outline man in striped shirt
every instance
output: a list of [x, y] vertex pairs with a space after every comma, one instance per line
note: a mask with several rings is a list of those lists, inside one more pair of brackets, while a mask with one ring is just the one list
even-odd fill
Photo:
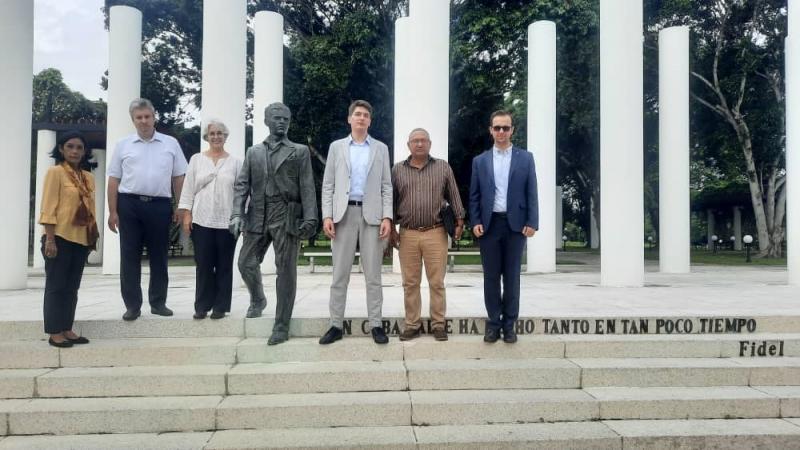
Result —
[[411, 131], [408, 142], [410, 157], [395, 164], [392, 170], [392, 183], [394, 187], [394, 217], [401, 231], [393, 233], [393, 244], [399, 251], [405, 302], [405, 326], [399, 340], [408, 340], [418, 337], [421, 332], [421, 299], [420, 288], [422, 264], [424, 261], [430, 292], [430, 315], [435, 339], [441, 341], [447, 340], [445, 321], [446, 305], [444, 279], [446, 271], [448, 240], [440, 212], [447, 203], [451, 205], [457, 219], [455, 238], [459, 239], [463, 230], [464, 210], [452, 170], [447, 162], [430, 156], [431, 142], [429, 133], [420, 127]]

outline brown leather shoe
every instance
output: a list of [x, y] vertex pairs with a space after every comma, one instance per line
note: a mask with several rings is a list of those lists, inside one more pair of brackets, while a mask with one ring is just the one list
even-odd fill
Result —
[[448, 336], [447, 331], [443, 328], [437, 328], [433, 330], [433, 334], [436, 341], [446, 341], [448, 340]]
[[420, 328], [416, 328], [406, 327], [400, 335], [399, 338], [400, 341], [406, 341], [411, 340], [420, 336], [421, 332]]

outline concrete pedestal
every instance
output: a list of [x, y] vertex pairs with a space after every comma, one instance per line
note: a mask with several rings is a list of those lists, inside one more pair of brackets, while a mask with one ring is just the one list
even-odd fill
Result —
[[39, 130], [37, 134], [36, 184], [33, 229], [34, 242], [33, 247], [33, 267], [37, 269], [44, 269], [44, 257], [39, 249], [40, 247], [38, 242], [42, 227], [39, 223], [39, 219], [41, 214], [41, 204], [43, 189], [44, 179], [50, 167], [54, 166], [54, 161], [49, 154], [56, 145], [57, 137], [56, 132], [51, 130]]
[[[109, 66], [107, 104], [107, 158], [112, 160], [116, 144], [119, 140], [135, 131], [128, 109], [132, 100], [140, 96], [141, 72], [141, 45], [142, 15], [139, 10], [126, 6], [115, 6], [110, 9], [109, 42]], [[120, 250], [118, 233], [104, 233], [103, 258], [103, 274], [120, 274]], [[108, 217], [108, 208], [106, 204], [104, 217]], [[105, 223], [97, 226], [108, 226]]]
[[600, 105], [601, 119], [601, 173], [606, 175], [601, 178], [601, 202], [602, 206], [601, 229], [608, 231], [601, 234], [601, 285], [634, 287], [643, 285], [644, 263], [643, 227], [644, 221], [643, 196], [643, 13], [641, 0], [600, 0], [600, 68], [601, 100]]

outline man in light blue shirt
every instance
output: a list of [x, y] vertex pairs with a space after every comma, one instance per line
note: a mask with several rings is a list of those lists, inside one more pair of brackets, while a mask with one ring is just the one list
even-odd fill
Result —
[[164, 316], [172, 316], [172, 312], [166, 305], [168, 281], [167, 260], [170, 221], [177, 221], [172, 210], [171, 197], [174, 190], [176, 198], [180, 197], [187, 162], [177, 141], [173, 138], [155, 131], [154, 107], [149, 100], [139, 98], [130, 103], [129, 111], [137, 132], [120, 140], [116, 145], [108, 169], [107, 195], [109, 208], [108, 227], [116, 234], [119, 229], [121, 250], [120, 275], [121, 293], [126, 306], [123, 320], [130, 321], [139, 317], [142, 304], [141, 279], [141, 260], [143, 248], [147, 246], [150, 269], [150, 280], [148, 292], [151, 313]]

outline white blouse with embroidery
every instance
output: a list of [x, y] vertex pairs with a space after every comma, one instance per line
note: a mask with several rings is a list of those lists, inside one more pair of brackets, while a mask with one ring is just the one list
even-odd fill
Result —
[[213, 159], [202, 152], [192, 156], [189, 163], [178, 207], [192, 211], [192, 222], [204, 227], [222, 229], [227, 229], [232, 211], [233, 193], [234, 184], [242, 166], [242, 161], [231, 155], [217, 161], [215, 166]]

